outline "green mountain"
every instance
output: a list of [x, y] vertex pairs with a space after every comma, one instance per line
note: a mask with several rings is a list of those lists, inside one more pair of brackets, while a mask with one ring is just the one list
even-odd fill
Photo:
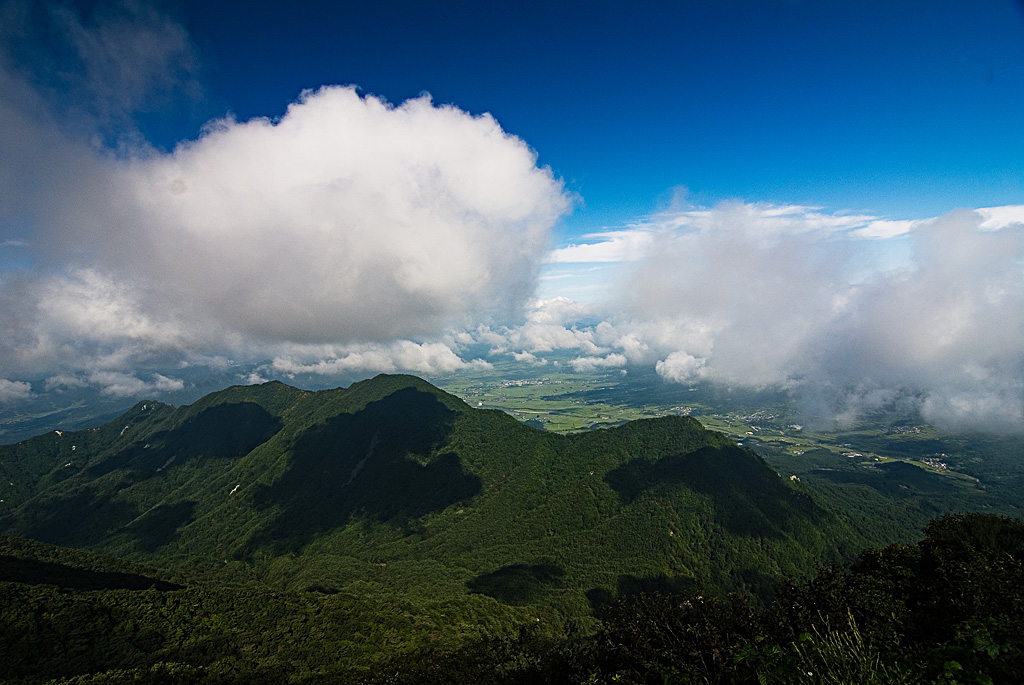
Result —
[[684, 590], [695, 587], [725, 592], [738, 587], [766, 597], [784, 574], [808, 576], [821, 562], [851, 558], [870, 541], [803, 484], [782, 478], [753, 452], [687, 418], [668, 417], [567, 436], [536, 430], [501, 412], [477, 409], [415, 377], [385, 375], [344, 388], [310, 393], [278, 383], [227, 388], [181, 408], [145, 401], [100, 428], [44, 435], [0, 448], [0, 531], [23, 538], [99, 552], [171, 570], [191, 579], [234, 583], [259, 582], [288, 591], [312, 589], [354, 597], [398, 597], [421, 608], [461, 602], [496, 611], [503, 605], [581, 617], [615, 596], [646, 590]]

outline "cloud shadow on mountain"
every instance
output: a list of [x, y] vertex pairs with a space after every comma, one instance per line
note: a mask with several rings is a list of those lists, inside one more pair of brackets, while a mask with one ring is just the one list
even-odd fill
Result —
[[141, 516], [130, 524], [126, 529], [129, 535], [135, 539], [138, 548], [146, 552], [153, 552], [177, 539], [179, 531], [182, 527], [193, 521], [197, 502], [193, 501], [183, 501], [173, 504], [162, 504], [155, 507]]
[[240, 402], [212, 406], [187, 419], [179, 427], [155, 433], [143, 445], [135, 444], [111, 455], [87, 469], [88, 476], [96, 478], [119, 469], [127, 470], [138, 475], [150, 476], [197, 458], [240, 458], [274, 436], [282, 427], [282, 421], [258, 404], [251, 402]]
[[250, 549], [267, 544], [282, 550], [298, 550], [317, 535], [359, 521], [369, 520], [404, 527], [422, 516], [470, 499], [482, 489], [478, 476], [465, 472], [457, 454], [439, 451], [451, 434], [455, 413], [443, 405], [434, 394], [407, 387], [372, 403], [356, 413], [336, 415], [298, 435], [290, 446], [288, 470], [273, 484], [256, 489], [253, 502], [259, 510], [277, 511], [273, 521], [248, 543]]
[[604, 479], [616, 492], [623, 503], [627, 504], [647, 493], [669, 492], [672, 487], [682, 485], [698, 493], [706, 495], [712, 500], [715, 521], [734, 534], [755, 537], [782, 537], [794, 521], [801, 518], [815, 521], [826, 515], [808, 495], [783, 484], [776, 473], [750, 452], [735, 446], [705, 447], [685, 454], [668, 456], [655, 461], [634, 459], [609, 472]]
[[643, 577], [627, 574], [618, 576], [615, 590], [599, 587], [588, 590], [585, 595], [591, 607], [591, 614], [597, 618], [605, 618], [607, 614], [606, 608], [621, 602], [632, 603], [638, 596], [659, 594], [668, 596], [685, 595], [694, 591], [698, 587], [693, 578], [682, 576], [669, 576], [665, 574]]
[[546, 590], [560, 586], [565, 571], [562, 567], [550, 562], [533, 564], [509, 564], [489, 573], [482, 574], [467, 582], [466, 586], [470, 593], [489, 596], [505, 604], [519, 606], [529, 604], [540, 599]]

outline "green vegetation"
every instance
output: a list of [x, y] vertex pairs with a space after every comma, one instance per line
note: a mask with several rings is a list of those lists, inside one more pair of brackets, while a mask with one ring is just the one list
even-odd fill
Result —
[[848, 559], [872, 537], [849, 525], [810, 490], [779, 476], [755, 454], [687, 417], [638, 420], [609, 430], [563, 435], [532, 429], [501, 411], [475, 409], [419, 379], [406, 376], [383, 376], [343, 389], [310, 393], [279, 384], [230, 388], [178, 409], [144, 402], [100, 429], [42, 436], [0, 449], [0, 461], [20, 479], [20, 491], [0, 523], [9, 533], [54, 544], [89, 549], [169, 569], [192, 580], [264, 584], [287, 591], [318, 587], [362, 597], [401, 600], [428, 614], [437, 607], [470, 602], [527, 607], [557, 625], [571, 618], [588, 622], [596, 602], [645, 589], [702, 586], [724, 593], [737, 587], [767, 600], [784, 574], [807, 576], [819, 562]]
[[398, 659], [371, 683], [625, 683], [630, 685], [659, 683], [786, 684], [934, 684], [1019, 682], [1024, 665], [1024, 522], [990, 515], [946, 516], [929, 523], [919, 544], [866, 550], [852, 567], [828, 566], [811, 580], [790, 582], [769, 606], [763, 608], [739, 593], [723, 599], [693, 591], [683, 595], [645, 595], [609, 607], [595, 636], [566, 635], [555, 639], [526, 627], [510, 638], [477, 640], [457, 650], [432, 649]]
[[[1010, 518], [973, 514], [942, 517], [930, 522], [920, 543], [865, 550], [853, 566], [830, 565], [808, 580], [787, 582], [770, 605], [760, 605], [742, 593], [719, 598], [696, 587], [682, 594], [642, 594], [602, 607], [602, 618], [594, 631], [580, 632], [576, 623], [556, 628], [512, 608], [463, 630], [480, 615], [470, 611], [423, 615], [406, 605], [358, 598], [342, 593], [276, 591], [260, 586], [193, 585], [160, 589], [72, 589], [68, 583], [36, 584], [0, 580], [0, 681], [13, 684], [100, 683], [437, 683], [464, 684], [547, 683], [720, 683], [724, 684], [897, 683], [941, 684], [1017, 682], [1024, 669], [1024, 523]], [[556, 571], [538, 564], [509, 571], [520, 581], [545, 583]], [[25, 559], [41, 554], [56, 559], [65, 553], [36, 544], [20, 548]], [[75, 558], [102, 565], [104, 559], [73, 554]], [[80, 569], [64, 565], [70, 578]]]
[[503, 365], [499, 363], [490, 372], [482, 371], [471, 376], [459, 375], [438, 379], [438, 386], [463, 399], [471, 406], [504, 411], [522, 421], [531, 420], [549, 432], [570, 433], [594, 428], [616, 426], [631, 420], [672, 414], [657, 406], [646, 406], [635, 397], [628, 399], [612, 395], [619, 384], [618, 373], [578, 373], [559, 367], [525, 367], [521, 365]]
[[[182, 587], [176, 582], [169, 582], [167, 572], [121, 559], [80, 550], [62, 548], [6, 535], [0, 535], [0, 581], [6, 581], [31, 584], [43, 584], [85, 590], [116, 589], [144, 589], [153, 588], [161, 590], [176, 589]], [[180, 581], [179, 577], [173, 576], [173, 580]]]
[[[709, 388], [695, 388], [693, 403], [666, 415], [599, 430], [563, 433], [533, 428], [505, 411], [473, 407], [413, 376], [382, 376], [341, 389], [308, 393], [279, 383], [229, 388], [178, 408], [145, 401], [102, 427], [44, 435], [0, 448], [0, 470], [6, 483], [0, 514], [0, 542], [4, 676], [12, 682], [262, 682], [664, 682], [804, 682], [798, 674], [827, 668], [852, 682], [919, 682], [982, 682], [993, 670], [961, 647], [994, 644], [998, 659], [1010, 659], [1015, 648], [999, 606], [980, 594], [973, 600], [990, 613], [926, 614], [919, 588], [961, 581], [930, 549], [953, 549], [958, 538], [1001, 554], [1016, 528], [1004, 519], [946, 518], [930, 525], [924, 543], [865, 553], [849, 572], [842, 567], [866, 547], [915, 542], [928, 519], [982, 503], [997, 511], [1014, 508], [1018, 463], [1000, 471], [991, 463], [1015, 458], [1014, 442], [990, 440], [977, 448], [914, 426], [829, 435], [835, 446], [821, 446], [767, 409], [740, 417], [752, 430], [738, 442], [684, 414], [715, 398]], [[994, 592], [1012, 569], [995, 563], [961, 572], [985, 576]], [[603, 384], [580, 391], [599, 408], [622, 388]], [[651, 627], [664, 624], [684, 643], [663, 645]], [[958, 634], [926, 635], [928, 621], [948, 622]], [[649, 648], [669, 655], [629, 661]], [[710, 417], [736, 431], [736, 417]], [[699, 656], [707, 673], [683, 666]], [[621, 650], [608, 640], [637, 640]], [[910, 650], [897, 659], [893, 643]]]
[[4, 608], [4, 619], [0, 632], [0, 677], [6, 682], [37, 682], [78, 676], [81, 682], [271, 682], [304, 681], [309, 674], [345, 673], [357, 663], [365, 670], [383, 658], [422, 645], [442, 632], [418, 617], [416, 623], [402, 608], [340, 595], [274, 592], [266, 588], [192, 587], [168, 591], [119, 589], [85, 592], [28, 584], [0, 583], [0, 600]]

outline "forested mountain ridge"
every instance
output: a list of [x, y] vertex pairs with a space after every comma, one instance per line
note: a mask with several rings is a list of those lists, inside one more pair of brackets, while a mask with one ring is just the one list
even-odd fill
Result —
[[51, 433], [0, 449], [0, 466], [8, 483], [0, 529], [17, 536], [108, 553], [202, 578], [231, 582], [261, 581], [280, 588], [340, 591], [363, 596], [397, 596], [422, 605], [479, 595], [507, 605], [531, 606], [563, 615], [585, 615], [609, 598], [642, 590], [741, 587], [765, 597], [783, 574], [808, 575], [821, 562], [851, 557], [869, 541], [802, 485], [780, 477], [756, 455], [689, 418], [673, 417], [636, 421], [617, 428], [565, 436], [534, 430], [502, 412], [475, 409], [415, 377], [385, 375], [341, 389], [309, 393], [280, 383], [232, 387], [178, 409], [145, 401], [106, 425], [85, 431]]

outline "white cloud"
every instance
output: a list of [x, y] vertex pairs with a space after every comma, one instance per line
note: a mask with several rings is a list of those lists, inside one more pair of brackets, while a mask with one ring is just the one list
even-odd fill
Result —
[[[186, 102], [199, 93], [197, 53], [184, 28], [142, 0], [106, 1], [84, 13], [65, 5], [43, 8], [28, 23], [29, 4], [17, 0], [0, 6], [0, 179], [0, 244], [18, 250], [18, 258], [0, 267], [0, 362], [6, 370], [72, 376], [96, 372], [127, 373], [136, 368], [168, 368], [212, 358], [267, 359], [302, 344], [396, 351], [410, 338], [429, 344], [482, 320], [513, 320], [534, 290], [553, 224], [574, 201], [523, 140], [504, 132], [490, 114], [473, 115], [423, 96], [395, 106], [346, 86], [304, 92], [279, 119], [209, 121], [201, 136], [165, 154], [141, 140], [134, 122], [137, 114]], [[458, 363], [437, 355], [427, 360], [395, 359], [411, 369], [452, 368]], [[106, 384], [111, 393], [134, 393], [138, 379], [122, 378]], [[368, 368], [388, 365], [365, 350], [366, 360], [344, 358]]]
[[58, 370], [66, 374], [85, 369], [121, 369], [183, 349], [191, 343], [194, 335], [171, 320], [159, 320], [147, 311], [147, 296], [88, 268], [59, 275], [45, 276], [20, 272], [0, 281], [0, 308], [6, 321], [7, 333], [0, 341], [0, 359], [10, 367], [36, 372], [52, 373]]
[[526, 318], [529, 322], [543, 325], [554, 324], [563, 325], [579, 322], [593, 316], [595, 311], [592, 306], [585, 303], [576, 302], [564, 296], [543, 300], [534, 300], [530, 302], [526, 314]]
[[119, 254], [98, 255], [104, 265], [129, 277], [171, 284], [168, 305], [185, 300], [210, 319], [240, 334], [263, 340], [347, 343], [435, 334], [452, 324], [465, 324], [491, 310], [507, 315], [532, 293], [550, 227], [568, 207], [568, 197], [548, 170], [536, 167], [536, 155], [520, 140], [504, 133], [490, 116], [473, 116], [422, 97], [394, 107], [372, 97], [361, 97], [351, 88], [327, 88], [303, 94], [280, 121], [219, 122], [201, 140], [179, 147], [172, 155], [136, 161], [119, 173], [122, 194], [133, 203], [132, 214], [107, 223], [136, 234], [138, 222], [147, 227], [128, 259]]
[[521, 352], [513, 353], [512, 355], [515, 361], [535, 365], [544, 365], [548, 362], [543, 358], [539, 358], [531, 352]]
[[591, 263], [635, 261], [641, 258], [649, 247], [653, 237], [647, 230], [626, 230], [602, 232], [585, 235], [583, 238], [594, 242], [575, 244], [553, 250], [546, 256], [545, 261], [552, 263]]
[[818, 234], [823, 235], [857, 231], [873, 224], [885, 224], [887, 220], [869, 215], [842, 213], [823, 213], [820, 208], [798, 205], [776, 205], [765, 203], [748, 203], [732, 201], [723, 203], [710, 209], [675, 210], [657, 214], [644, 221], [637, 223], [636, 230], [654, 231], [655, 234], [685, 230], [701, 232], [718, 231], [726, 225], [744, 230], [749, 237], [755, 237], [760, 240], [769, 240], [782, 235]]
[[78, 270], [66, 276], [54, 277], [43, 282], [37, 302], [40, 329], [56, 340], [77, 339], [88, 339], [99, 342], [130, 340], [169, 345], [180, 344], [183, 334], [179, 327], [167, 321], [156, 320], [143, 310], [144, 297], [132, 292], [131, 286], [120, 283], [93, 270]]
[[88, 380], [93, 384], [100, 386], [102, 394], [118, 397], [126, 397], [137, 396], [145, 393], [150, 386], [144, 381], [131, 374], [105, 371], [93, 373]]
[[678, 383], [685, 383], [698, 379], [701, 375], [706, 360], [697, 358], [685, 352], [675, 351], [670, 354], [663, 360], [658, 361], [655, 368], [657, 373], [667, 380]]
[[57, 269], [11, 273], [0, 284], [0, 311], [18, 332], [0, 344], [0, 355], [12, 368], [127, 369], [140, 360], [179, 351], [179, 356], [243, 355], [271, 351], [283, 344], [385, 344], [414, 337], [426, 341], [486, 317], [512, 317], [533, 292], [552, 224], [570, 207], [571, 198], [523, 141], [505, 133], [489, 115], [473, 116], [450, 106], [435, 106], [426, 95], [396, 107], [348, 88], [332, 87], [304, 93], [279, 121], [215, 122], [200, 139], [181, 145], [171, 154], [150, 152], [123, 161], [96, 155], [48, 130], [38, 147], [75, 149], [74, 182], [49, 182], [70, 172], [57, 154], [38, 158], [53, 169], [41, 175], [38, 192], [18, 195], [39, 230], [30, 247], [34, 258]]
[[150, 381], [141, 379], [134, 373], [103, 369], [95, 369], [75, 374], [63, 373], [47, 378], [44, 387], [47, 392], [59, 392], [67, 389], [98, 388], [101, 394], [121, 398], [150, 396], [170, 392], [177, 392], [185, 389], [185, 382], [159, 373], [149, 374]]
[[158, 373], [153, 375], [153, 387], [162, 392], [170, 392], [179, 391], [184, 389], [184, 382], [179, 379], [174, 379]]
[[[804, 223], [794, 209], [729, 203], [701, 213], [696, 225], [685, 222], [678, 230], [661, 235], [645, 258], [622, 285], [617, 306], [621, 319], [641, 329], [644, 338], [658, 337], [653, 347], [667, 353], [682, 352], [706, 361], [706, 372], [717, 380], [755, 384], [778, 382], [792, 373], [790, 367], [802, 355], [801, 342], [822, 321], [830, 320], [848, 287], [841, 280], [846, 267], [849, 244], [835, 238], [835, 220], [812, 212]], [[672, 350], [672, 337], [681, 336]]]
[[183, 381], [166, 377], [160, 374], [153, 374], [152, 381], [144, 381], [133, 374], [111, 371], [94, 371], [88, 377], [88, 383], [99, 386], [101, 394], [117, 397], [141, 397], [151, 393], [183, 390], [184, 386]]
[[710, 330], [693, 322], [671, 321], [665, 319], [644, 321], [627, 317], [625, 310], [614, 311], [597, 309], [593, 306], [560, 297], [549, 300], [534, 300], [522, 325], [493, 328], [482, 325], [468, 334], [474, 342], [490, 346], [492, 355], [509, 354], [518, 361], [533, 361], [538, 353], [561, 351], [579, 351], [585, 353], [576, 365], [577, 370], [621, 365], [622, 359], [631, 364], [653, 364], [678, 345], [687, 345], [690, 349], [709, 351], [713, 342]]
[[627, 365], [627, 358], [621, 354], [613, 353], [603, 357], [595, 356], [588, 356], [576, 358], [569, 362], [573, 369], [580, 372], [586, 372], [606, 368], [618, 368]]
[[[271, 367], [274, 372], [290, 376], [301, 374], [310, 374], [326, 376], [339, 375], [355, 371], [364, 372], [385, 372], [408, 371], [432, 375], [474, 368], [490, 368], [490, 364], [482, 360], [465, 361], [443, 343], [419, 343], [403, 340], [384, 345], [378, 344], [363, 345], [340, 351], [330, 350], [300, 350], [291, 356], [284, 356], [274, 359]], [[314, 357], [313, 361], [302, 361], [301, 357]]]
[[567, 328], [558, 324], [545, 324], [528, 321], [525, 325], [507, 330], [506, 337], [513, 348], [525, 350], [535, 353], [542, 353], [567, 349], [578, 349], [590, 353], [598, 354], [607, 351], [594, 343], [594, 336], [593, 331], [585, 328]]
[[1024, 224], [1024, 205], [1007, 205], [1009, 206], [982, 208], [974, 210], [984, 219], [978, 227], [983, 230], [996, 230], [1018, 224]]
[[[880, 268], [850, 277], [863, 251], [873, 243], [847, 227], [837, 232], [833, 223], [812, 215], [805, 226], [794, 211], [770, 211], [758, 205], [725, 205], [703, 213], [699, 225], [681, 224], [678, 231], [662, 234], [622, 288], [617, 317], [608, 322], [608, 335], [631, 335], [607, 344], [614, 348], [639, 350], [630, 356], [661, 355], [655, 367], [665, 379], [686, 383], [697, 377], [745, 385], [787, 384], [820, 404], [817, 408], [848, 419], [867, 407], [912, 396], [927, 418], [942, 424], [1024, 428], [1024, 224], [1004, 219], [1013, 211], [961, 211], [933, 220], [915, 222], [900, 240], [909, 240], [909, 268]], [[998, 231], [991, 228], [992, 216], [1002, 217]]]
[[28, 398], [31, 394], [31, 384], [26, 382], [11, 381], [0, 377], [0, 403], [5, 404]]
[[884, 406], [920, 411], [925, 418], [944, 426], [1021, 430], [1024, 426], [1024, 226], [1014, 208], [956, 212], [940, 218], [905, 222], [876, 220], [870, 216], [826, 215], [813, 208], [726, 203], [711, 209], [653, 217], [662, 224], [653, 235], [649, 251], [616, 286], [617, 298], [598, 307], [560, 298], [535, 302], [522, 326], [477, 329], [475, 337], [498, 353], [513, 351], [515, 358], [555, 350], [582, 350], [571, 366], [582, 371], [626, 365], [652, 365], [665, 380], [682, 383], [705, 380], [750, 386], [780, 385], [791, 389], [808, 413], [847, 421]]
[[47, 378], [44, 385], [45, 391], [50, 392], [56, 390], [84, 388], [88, 386], [87, 381], [80, 377], [67, 374], [59, 374], [54, 376]]
[[909, 220], [874, 220], [861, 227], [857, 228], [852, 231], [852, 235], [860, 238], [871, 239], [879, 239], [883, 240], [893, 238], [910, 233], [921, 222]]
[[625, 229], [588, 234], [582, 237], [590, 242], [565, 246], [550, 251], [544, 259], [549, 263], [599, 263], [634, 262], [646, 259], [654, 246], [661, 245], [666, 235], [675, 235], [683, 231], [705, 232], [714, 230], [723, 221], [748, 228], [748, 237], [764, 240], [780, 235], [812, 234], [825, 235], [847, 235], [865, 239], [888, 239], [909, 233], [919, 222], [910, 220], [895, 220], [860, 214], [837, 213], [827, 214], [816, 207], [729, 202], [712, 209], [675, 210], [656, 214]]

